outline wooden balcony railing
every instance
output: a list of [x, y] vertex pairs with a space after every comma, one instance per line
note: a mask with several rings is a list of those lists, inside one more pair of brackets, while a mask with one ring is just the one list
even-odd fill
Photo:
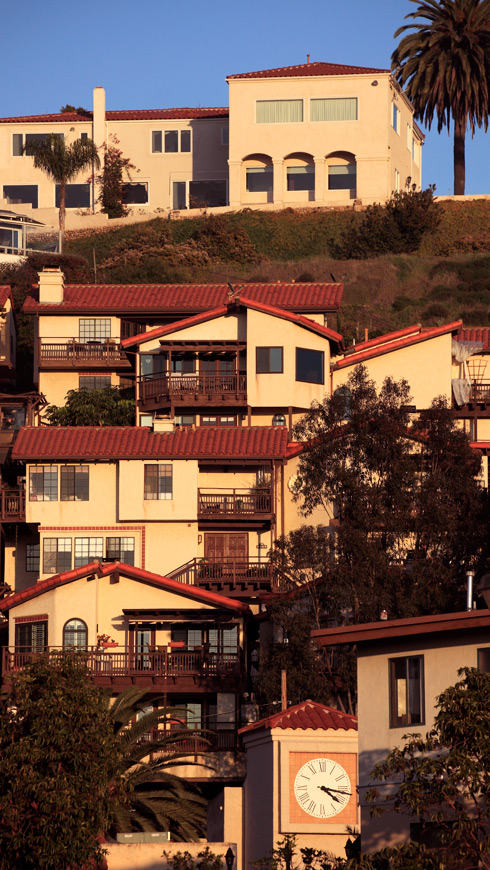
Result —
[[109, 368], [126, 368], [132, 366], [117, 338], [100, 341], [83, 341], [76, 338], [66, 338], [64, 339], [40, 339], [38, 351], [38, 365], [44, 369], [56, 369], [84, 367]]
[[198, 489], [198, 517], [202, 519], [215, 519], [246, 516], [250, 518], [257, 516], [261, 518], [271, 514], [272, 503], [271, 490], [267, 489], [254, 491], [243, 489], [212, 490]]
[[[134, 652], [122, 647], [116, 647], [103, 650], [93, 646], [85, 650], [77, 649], [72, 652], [84, 656], [88, 667], [95, 677], [149, 677], [172, 678], [187, 677], [208, 678], [240, 675], [242, 659], [240, 647], [233, 651], [215, 652], [203, 648], [170, 650], [165, 646], [141, 652]], [[40, 654], [56, 655], [64, 650], [60, 647], [49, 646], [34, 651], [28, 647], [3, 648], [3, 664], [2, 673], [4, 677], [23, 668]]]
[[138, 398], [140, 406], [144, 408], [155, 407], [171, 404], [190, 405], [214, 405], [218, 404], [239, 405], [247, 404], [247, 379], [245, 375], [174, 374], [176, 375], [146, 375], [138, 378]]
[[254, 559], [210, 559], [194, 558], [178, 568], [167, 573], [168, 577], [190, 585], [194, 585], [232, 595], [246, 594], [260, 590], [265, 591], [281, 591], [286, 587], [282, 577], [275, 569], [271, 562]]
[[[205, 724], [201, 729], [196, 726], [195, 733], [183, 739], [178, 739], [178, 729], [190, 730], [186, 723], [175, 725], [176, 733], [176, 741], [168, 751], [169, 756], [174, 753], [176, 747], [179, 751], [187, 752], [191, 755], [198, 755], [206, 752], [221, 751], [231, 751], [235, 752], [238, 748], [238, 731], [234, 728], [226, 728], [215, 731], [209, 730]], [[164, 739], [172, 735], [172, 728], [166, 729], [155, 728], [143, 735], [139, 742], [152, 742]], [[159, 756], [167, 754], [165, 749], [156, 751]]]
[[12, 489], [2, 487], [0, 490], [0, 509], [1, 511], [0, 518], [2, 522], [25, 522], [25, 490], [20, 488]]

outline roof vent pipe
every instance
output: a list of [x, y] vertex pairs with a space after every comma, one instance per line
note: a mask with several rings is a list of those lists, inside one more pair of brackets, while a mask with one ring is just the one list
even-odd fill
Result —
[[467, 600], [466, 609], [470, 612], [473, 608], [473, 591], [474, 571], [466, 571], [467, 591]]

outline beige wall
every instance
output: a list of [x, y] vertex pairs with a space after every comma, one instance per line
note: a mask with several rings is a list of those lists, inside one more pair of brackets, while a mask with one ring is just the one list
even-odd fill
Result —
[[[171, 866], [161, 853], [165, 852], [172, 856], [183, 851], [190, 852], [196, 861], [198, 853], [208, 846], [213, 853], [221, 855], [223, 858], [230, 846], [235, 855], [237, 854], [237, 843], [233, 841], [215, 842], [202, 841], [198, 843], [191, 843], [137, 844], [108, 843], [103, 846], [107, 851], [108, 870], [170, 870]], [[234, 870], [241, 870], [241, 864], [237, 862], [234, 866]], [[224, 860], [222, 866], [226, 866]]]

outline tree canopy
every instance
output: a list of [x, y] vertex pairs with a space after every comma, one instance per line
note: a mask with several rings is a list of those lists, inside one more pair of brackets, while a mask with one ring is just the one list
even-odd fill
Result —
[[67, 393], [65, 406], [50, 405], [43, 414], [45, 418], [52, 426], [121, 426], [134, 425], [135, 409], [134, 400], [125, 398], [123, 392], [116, 387], [108, 387], [102, 390], [90, 389], [71, 390]]
[[445, 125], [449, 129], [452, 118], [454, 126], [454, 194], [465, 193], [465, 132], [468, 124], [473, 134], [477, 126], [487, 129], [490, 106], [489, 90], [490, 74], [490, 0], [410, 0], [417, 5], [417, 11], [404, 16], [413, 21], [395, 31], [394, 38], [406, 33], [392, 55], [392, 71], [414, 105], [415, 115], [430, 127], [435, 114], [439, 133]]

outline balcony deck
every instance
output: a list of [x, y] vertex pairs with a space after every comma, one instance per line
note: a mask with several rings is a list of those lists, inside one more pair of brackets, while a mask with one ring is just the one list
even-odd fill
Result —
[[247, 404], [247, 379], [245, 375], [174, 374], [176, 375], [145, 375], [138, 378], [137, 398], [140, 408], [146, 410], [154, 410], [166, 407], [230, 406], [241, 407]]
[[209, 560], [201, 558], [194, 558], [178, 568], [166, 573], [168, 577], [190, 585], [195, 585], [209, 591], [219, 592], [230, 597], [247, 597], [256, 594], [261, 591], [281, 591], [286, 588], [284, 581], [271, 562], [251, 558], [247, 559], [217, 559]]
[[3, 487], [0, 490], [0, 522], [25, 522], [26, 510], [26, 497], [25, 490], [20, 488], [11, 489]]
[[261, 521], [272, 518], [272, 493], [270, 488], [254, 491], [243, 489], [198, 489], [198, 520], [214, 522], [222, 520], [237, 519], [256, 521]]
[[62, 370], [78, 368], [100, 370], [106, 369], [110, 370], [131, 368], [131, 363], [129, 359], [116, 338], [103, 341], [82, 341], [73, 337], [61, 339], [40, 339], [38, 346], [38, 365], [41, 370]]

